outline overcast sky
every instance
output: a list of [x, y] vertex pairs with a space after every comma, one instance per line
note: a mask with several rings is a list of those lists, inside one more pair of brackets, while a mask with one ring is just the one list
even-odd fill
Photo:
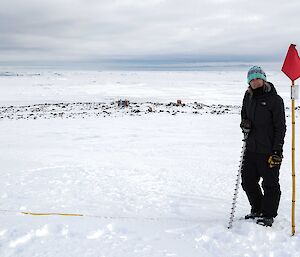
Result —
[[0, 63], [23, 63], [38, 62], [42, 63], [65, 62], [94, 62], [106, 60], [164, 60], [180, 60], [191, 59], [199, 61], [245, 61], [258, 59], [264, 61], [280, 61], [284, 58], [290, 43], [300, 44], [300, 0], [294, 0], [281, 1], [277, 0], [268, 1], [254, 0], [103, 0], [0, 0], [1, 5], [0, 14]]

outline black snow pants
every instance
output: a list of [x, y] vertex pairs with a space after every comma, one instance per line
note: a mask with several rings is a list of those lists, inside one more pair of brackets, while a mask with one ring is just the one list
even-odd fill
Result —
[[[280, 166], [270, 168], [268, 163], [268, 159], [270, 155], [245, 151], [244, 164], [242, 170], [242, 187], [246, 193], [251, 207], [251, 212], [261, 212], [266, 217], [276, 217], [280, 199], [281, 194], [279, 182], [279, 172]], [[260, 178], [262, 178], [262, 184], [263, 194], [259, 184]]]

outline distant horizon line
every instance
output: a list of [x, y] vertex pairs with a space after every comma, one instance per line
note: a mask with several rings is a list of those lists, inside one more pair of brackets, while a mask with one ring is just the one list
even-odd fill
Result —
[[219, 60], [175, 59], [166, 59], [162, 60], [154, 59], [122, 59], [118, 60], [114, 59], [115, 60], [95, 61], [58, 61], [57, 62], [51, 61], [40, 61], [0, 62], [0, 69], [11, 68], [25, 68], [58, 69], [80, 69], [87, 70], [85, 69], [120, 70], [134, 70], [132, 69], [143, 70], [193, 70], [204, 69], [223, 68], [243, 69], [253, 65], [267, 66], [269, 68], [277, 68], [281, 66], [284, 61], [272, 60]]

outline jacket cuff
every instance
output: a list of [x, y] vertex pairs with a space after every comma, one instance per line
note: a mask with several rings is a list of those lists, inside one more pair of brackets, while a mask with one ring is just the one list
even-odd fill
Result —
[[273, 154], [275, 155], [282, 156], [283, 151], [281, 150], [283, 149], [274, 149], [272, 153]]

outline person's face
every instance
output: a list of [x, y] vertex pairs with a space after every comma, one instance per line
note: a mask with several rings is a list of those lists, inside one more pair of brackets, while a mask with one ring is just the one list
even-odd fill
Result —
[[250, 85], [252, 89], [256, 89], [262, 87], [264, 85], [264, 81], [262, 79], [258, 78], [257, 78], [255, 79], [254, 79], [250, 81]]

